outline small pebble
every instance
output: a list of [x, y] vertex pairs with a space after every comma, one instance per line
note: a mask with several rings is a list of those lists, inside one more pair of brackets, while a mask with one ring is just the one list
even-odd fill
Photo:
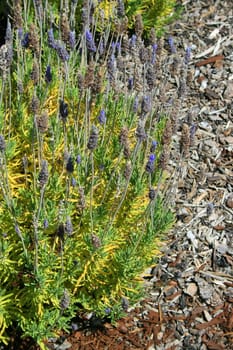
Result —
[[225, 92], [224, 90], [224, 95], [223, 95], [225, 99], [229, 99], [233, 98], [233, 80], [231, 80], [227, 82], [227, 86]]
[[229, 195], [226, 201], [226, 203], [227, 207], [232, 208], [233, 208], [233, 194]]
[[119, 331], [124, 334], [126, 334], [128, 331], [126, 327], [122, 325], [122, 326], [119, 327]]
[[162, 340], [163, 336], [163, 332], [159, 332], [157, 335], [157, 340]]
[[208, 122], [204, 121], [203, 121], [199, 123], [199, 127], [204, 130], [209, 131], [209, 132], [212, 131], [212, 127], [211, 126]]

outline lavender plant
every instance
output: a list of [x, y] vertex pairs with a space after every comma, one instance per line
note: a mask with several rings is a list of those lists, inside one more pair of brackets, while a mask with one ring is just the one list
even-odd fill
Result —
[[177, 6], [177, 1], [173, 0], [139, 0], [130, 0], [126, 1], [120, 0], [115, 1], [100, 1], [98, 7], [93, 0], [94, 16], [102, 18], [102, 23], [98, 23], [102, 29], [104, 23], [110, 20], [115, 24], [118, 31], [126, 28], [135, 28], [136, 34], [144, 32], [145, 36], [149, 36], [150, 31], [153, 27], [157, 35], [161, 36], [164, 33], [166, 25], [178, 18], [182, 10], [181, 6]]
[[[92, 14], [91, 5], [83, 10], [83, 26], [80, 32], [75, 31], [75, 2], [64, 1], [58, 10], [52, 2], [34, 1], [33, 11], [25, 1], [14, 0], [12, 10], [13, 23], [8, 21], [5, 44], [1, 47], [0, 154], [0, 340], [7, 344], [7, 331], [10, 326], [20, 328], [24, 336], [32, 336], [43, 349], [43, 340], [62, 329], [69, 331], [71, 319], [81, 311], [90, 311], [102, 317], [107, 316], [112, 319], [118, 318], [125, 308], [121, 300], [127, 300], [133, 303], [142, 295], [143, 287], [140, 275], [159, 253], [163, 235], [173, 224], [174, 218], [169, 208], [164, 208], [162, 188], [170, 155], [170, 148], [181, 91], [174, 92], [173, 103], [168, 103], [171, 96], [163, 94], [169, 74], [178, 58], [176, 52], [161, 56], [162, 41], [145, 46], [140, 34], [130, 37], [124, 32], [117, 35], [110, 31], [110, 23], [100, 35], [95, 30], [98, 24]], [[182, 70], [188, 69], [180, 58]]]

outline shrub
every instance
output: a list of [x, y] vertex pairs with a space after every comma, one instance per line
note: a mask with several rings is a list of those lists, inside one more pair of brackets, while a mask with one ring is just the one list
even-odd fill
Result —
[[173, 21], [178, 18], [181, 12], [182, 7], [177, 5], [175, 0], [130, 0], [126, 1], [119, 0], [115, 1], [101, 1], [99, 5], [95, 7], [95, 15], [97, 18], [101, 17], [106, 20], [100, 24], [102, 29], [104, 24], [109, 20], [116, 24], [117, 22], [119, 25], [119, 20], [125, 17], [128, 29], [137, 28], [138, 22], [144, 33], [144, 37], [149, 37], [150, 29], [154, 29], [157, 35], [160, 36], [164, 31], [167, 24]]
[[176, 116], [183, 89], [175, 93], [173, 103], [169, 100], [170, 96], [163, 96], [166, 80], [162, 81], [178, 60], [183, 70], [180, 75], [181, 88], [184, 84], [185, 64], [174, 54], [161, 58], [162, 39], [156, 44], [152, 39], [147, 47], [139, 35], [130, 37], [124, 32], [117, 34], [110, 32], [110, 23], [101, 34], [95, 34], [96, 23], [91, 21], [91, 12], [86, 11], [82, 31], [74, 33], [76, 1], [62, 9], [60, 14], [54, 5], [42, 6], [42, 1], [35, 1], [33, 11], [23, 7], [20, 0], [15, 0], [13, 8], [13, 25], [8, 21], [5, 44], [1, 48], [0, 165], [0, 340], [7, 344], [7, 329], [12, 327], [34, 338], [43, 348], [43, 340], [61, 329], [69, 330], [70, 320], [81, 311], [90, 312], [101, 317], [107, 316], [113, 320], [119, 318], [128, 303], [133, 303], [142, 295], [143, 285], [140, 275], [158, 254], [163, 235], [173, 224], [174, 218], [169, 208], [164, 206], [162, 190], [169, 158], [172, 133], [175, 129]]

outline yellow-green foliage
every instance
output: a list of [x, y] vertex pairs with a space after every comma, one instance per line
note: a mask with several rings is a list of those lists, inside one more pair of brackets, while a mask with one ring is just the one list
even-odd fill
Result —
[[132, 28], [134, 27], [136, 15], [141, 14], [143, 19], [144, 31], [145, 35], [147, 35], [151, 28], [155, 28], [158, 35], [164, 30], [166, 24], [167, 24], [176, 18], [180, 10], [175, 8], [176, 4], [176, 0], [143, 0], [113, 1], [102, 1], [98, 4], [96, 4], [95, 11], [97, 17], [101, 16], [103, 12], [106, 23], [111, 19], [113, 23], [116, 18], [120, 4], [120, 3], [124, 3], [125, 14], [128, 19], [128, 28]]
[[[161, 142], [167, 117], [155, 110], [154, 106], [144, 114], [133, 110], [134, 101], [139, 96], [141, 103], [145, 97], [154, 98], [146, 86], [141, 93], [129, 89], [123, 78], [113, 84], [109, 77], [111, 56], [107, 46], [105, 56], [88, 51], [87, 33], [79, 32], [80, 38], [74, 49], [60, 41], [61, 35], [56, 10], [49, 7], [42, 11], [35, 7], [35, 11], [23, 11], [23, 28], [9, 29], [5, 48], [14, 50], [11, 64], [7, 61], [1, 67], [0, 134], [0, 341], [7, 342], [7, 328], [16, 323], [25, 335], [30, 335], [42, 345], [42, 340], [62, 328], [68, 330], [70, 319], [81, 309], [92, 311], [104, 317], [109, 307], [112, 320], [122, 314], [121, 298], [128, 298], [132, 303], [140, 297], [142, 281], [139, 276], [158, 254], [162, 236], [173, 224], [173, 214], [163, 207], [163, 202], [156, 191], [166, 174], [161, 171], [159, 160], [162, 150]], [[53, 20], [56, 45], [62, 44], [69, 56], [65, 57], [59, 50], [48, 45], [47, 34]], [[155, 168], [152, 172], [145, 171], [152, 139], [159, 142], [153, 156]], [[119, 137], [123, 127], [128, 129], [128, 143], [130, 155], [126, 157]], [[146, 118], [145, 127], [147, 135], [142, 139], [136, 136], [140, 118]], [[93, 135], [93, 125], [99, 130], [96, 147], [90, 148], [90, 140]], [[105, 111], [106, 119], [103, 123], [98, 121], [101, 111]], [[97, 78], [101, 88], [97, 92], [93, 83]], [[155, 190], [155, 198], [148, 198], [149, 189]], [[45, 70], [51, 68], [52, 76], [50, 81]], [[64, 308], [64, 299], [68, 293], [69, 301]], [[125, 175], [126, 165], [131, 165], [131, 170]], [[90, 69], [95, 76], [89, 78]], [[85, 80], [80, 84], [80, 76]], [[38, 68], [38, 77], [34, 74]]]

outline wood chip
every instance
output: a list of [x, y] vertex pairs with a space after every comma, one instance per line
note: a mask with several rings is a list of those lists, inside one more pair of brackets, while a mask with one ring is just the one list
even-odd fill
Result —
[[215, 63], [216, 61], [223, 60], [224, 58], [224, 56], [222, 55], [215, 55], [217, 56], [212, 56], [210, 57], [195, 63], [195, 66], [198, 67], [206, 65], [211, 63]]
[[186, 288], [184, 292], [192, 297], [193, 297], [197, 294], [198, 288], [196, 284], [197, 283], [189, 283], [188, 287]]

